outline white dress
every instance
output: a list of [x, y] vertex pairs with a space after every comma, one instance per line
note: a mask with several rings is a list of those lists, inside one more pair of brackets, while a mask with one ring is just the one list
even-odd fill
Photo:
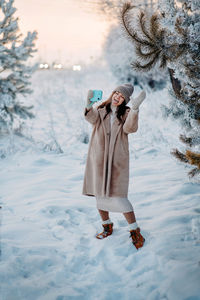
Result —
[[[133, 211], [133, 207], [128, 198], [112, 197], [96, 197], [96, 207], [101, 210], [113, 212], [120, 212], [122, 213], [129, 212]], [[115, 107], [111, 105], [111, 109], [112, 109], [110, 117], [111, 127], [112, 127], [113, 122], [116, 117], [116, 107]]]

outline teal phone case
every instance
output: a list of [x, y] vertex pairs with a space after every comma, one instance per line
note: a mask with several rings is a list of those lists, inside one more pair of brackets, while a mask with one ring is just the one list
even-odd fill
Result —
[[104, 93], [100, 90], [93, 90], [93, 97], [89, 100], [92, 102], [96, 102], [101, 100], [102, 98], [102, 94]]

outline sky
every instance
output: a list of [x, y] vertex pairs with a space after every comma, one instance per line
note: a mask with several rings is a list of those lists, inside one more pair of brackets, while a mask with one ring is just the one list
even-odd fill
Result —
[[85, 61], [89, 62], [93, 60], [101, 54], [102, 45], [109, 27], [110, 25], [107, 20], [104, 20], [103, 17], [98, 15], [97, 11], [93, 9], [93, 4], [86, 4], [88, 1], [80, 0], [15, 0], [14, 5], [17, 9], [15, 16], [19, 16], [19, 26], [22, 33], [26, 35], [26, 32], [36, 30], [38, 33], [38, 38], [36, 44], [38, 51], [38, 53], [34, 56], [39, 58], [41, 61], [50, 62], [56, 61], [65, 64], [77, 63], [81, 61]]

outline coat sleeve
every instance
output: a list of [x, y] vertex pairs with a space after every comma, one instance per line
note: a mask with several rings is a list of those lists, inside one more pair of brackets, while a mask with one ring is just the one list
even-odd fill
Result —
[[86, 120], [93, 125], [96, 124], [97, 120], [98, 120], [99, 116], [98, 110], [95, 108], [91, 107], [89, 110], [86, 108], [85, 107], [84, 115]]
[[136, 132], [138, 128], [138, 111], [137, 111], [130, 109], [128, 113], [128, 115], [123, 126], [123, 128], [124, 132], [128, 134], [131, 133]]

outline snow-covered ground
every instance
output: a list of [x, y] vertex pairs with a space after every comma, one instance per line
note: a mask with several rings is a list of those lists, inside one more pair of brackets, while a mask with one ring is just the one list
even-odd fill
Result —
[[[173, 158], [170, 154], [171, 149], [178, 146], [183, 147], [177, 138], [181, 130], [173, 120], [163, 120], [160, 107], [162, 103], [168, 103], [167, 90], [147, 94], [147, 98], [140, 108], [139, 132], [130, 135], [130, 175], [129, 198], [134, 207], [137, 221], [146, 240], [144, 247], [137, 251], [133, 246], [130, 239], [127, 224], [122, 214], [112, 212], [110, 216], [114, 223], [113, 235], [103, 240], [97, 240], [94, 235], [102, 229], [94, 198], [81, 195], [84, 170], [91, 127], [83, 118], [83, 111], [88, 89], [103, 89], [105, 100], [112, 90], [118, 84], [106, 67], [91, 67], [80, 72], [66, 71], [37, 71], [33, 77], [34, 94], [30, 96], [29, 102], [34, 104], [35, 119], [29, 120], [23, 130], [26, 136], [2, 137], [0, 142], [1, 156], [0, 191], [1, 219], [1, 257], [0, 276], [2, 300], [66, 300], [70, 299], [97, 300], [200, 300], [200, 189], [198, 181], [188, 179], [187, 173], [190, 169]], [[135, 95], [141, 92], [136, 88]]]

